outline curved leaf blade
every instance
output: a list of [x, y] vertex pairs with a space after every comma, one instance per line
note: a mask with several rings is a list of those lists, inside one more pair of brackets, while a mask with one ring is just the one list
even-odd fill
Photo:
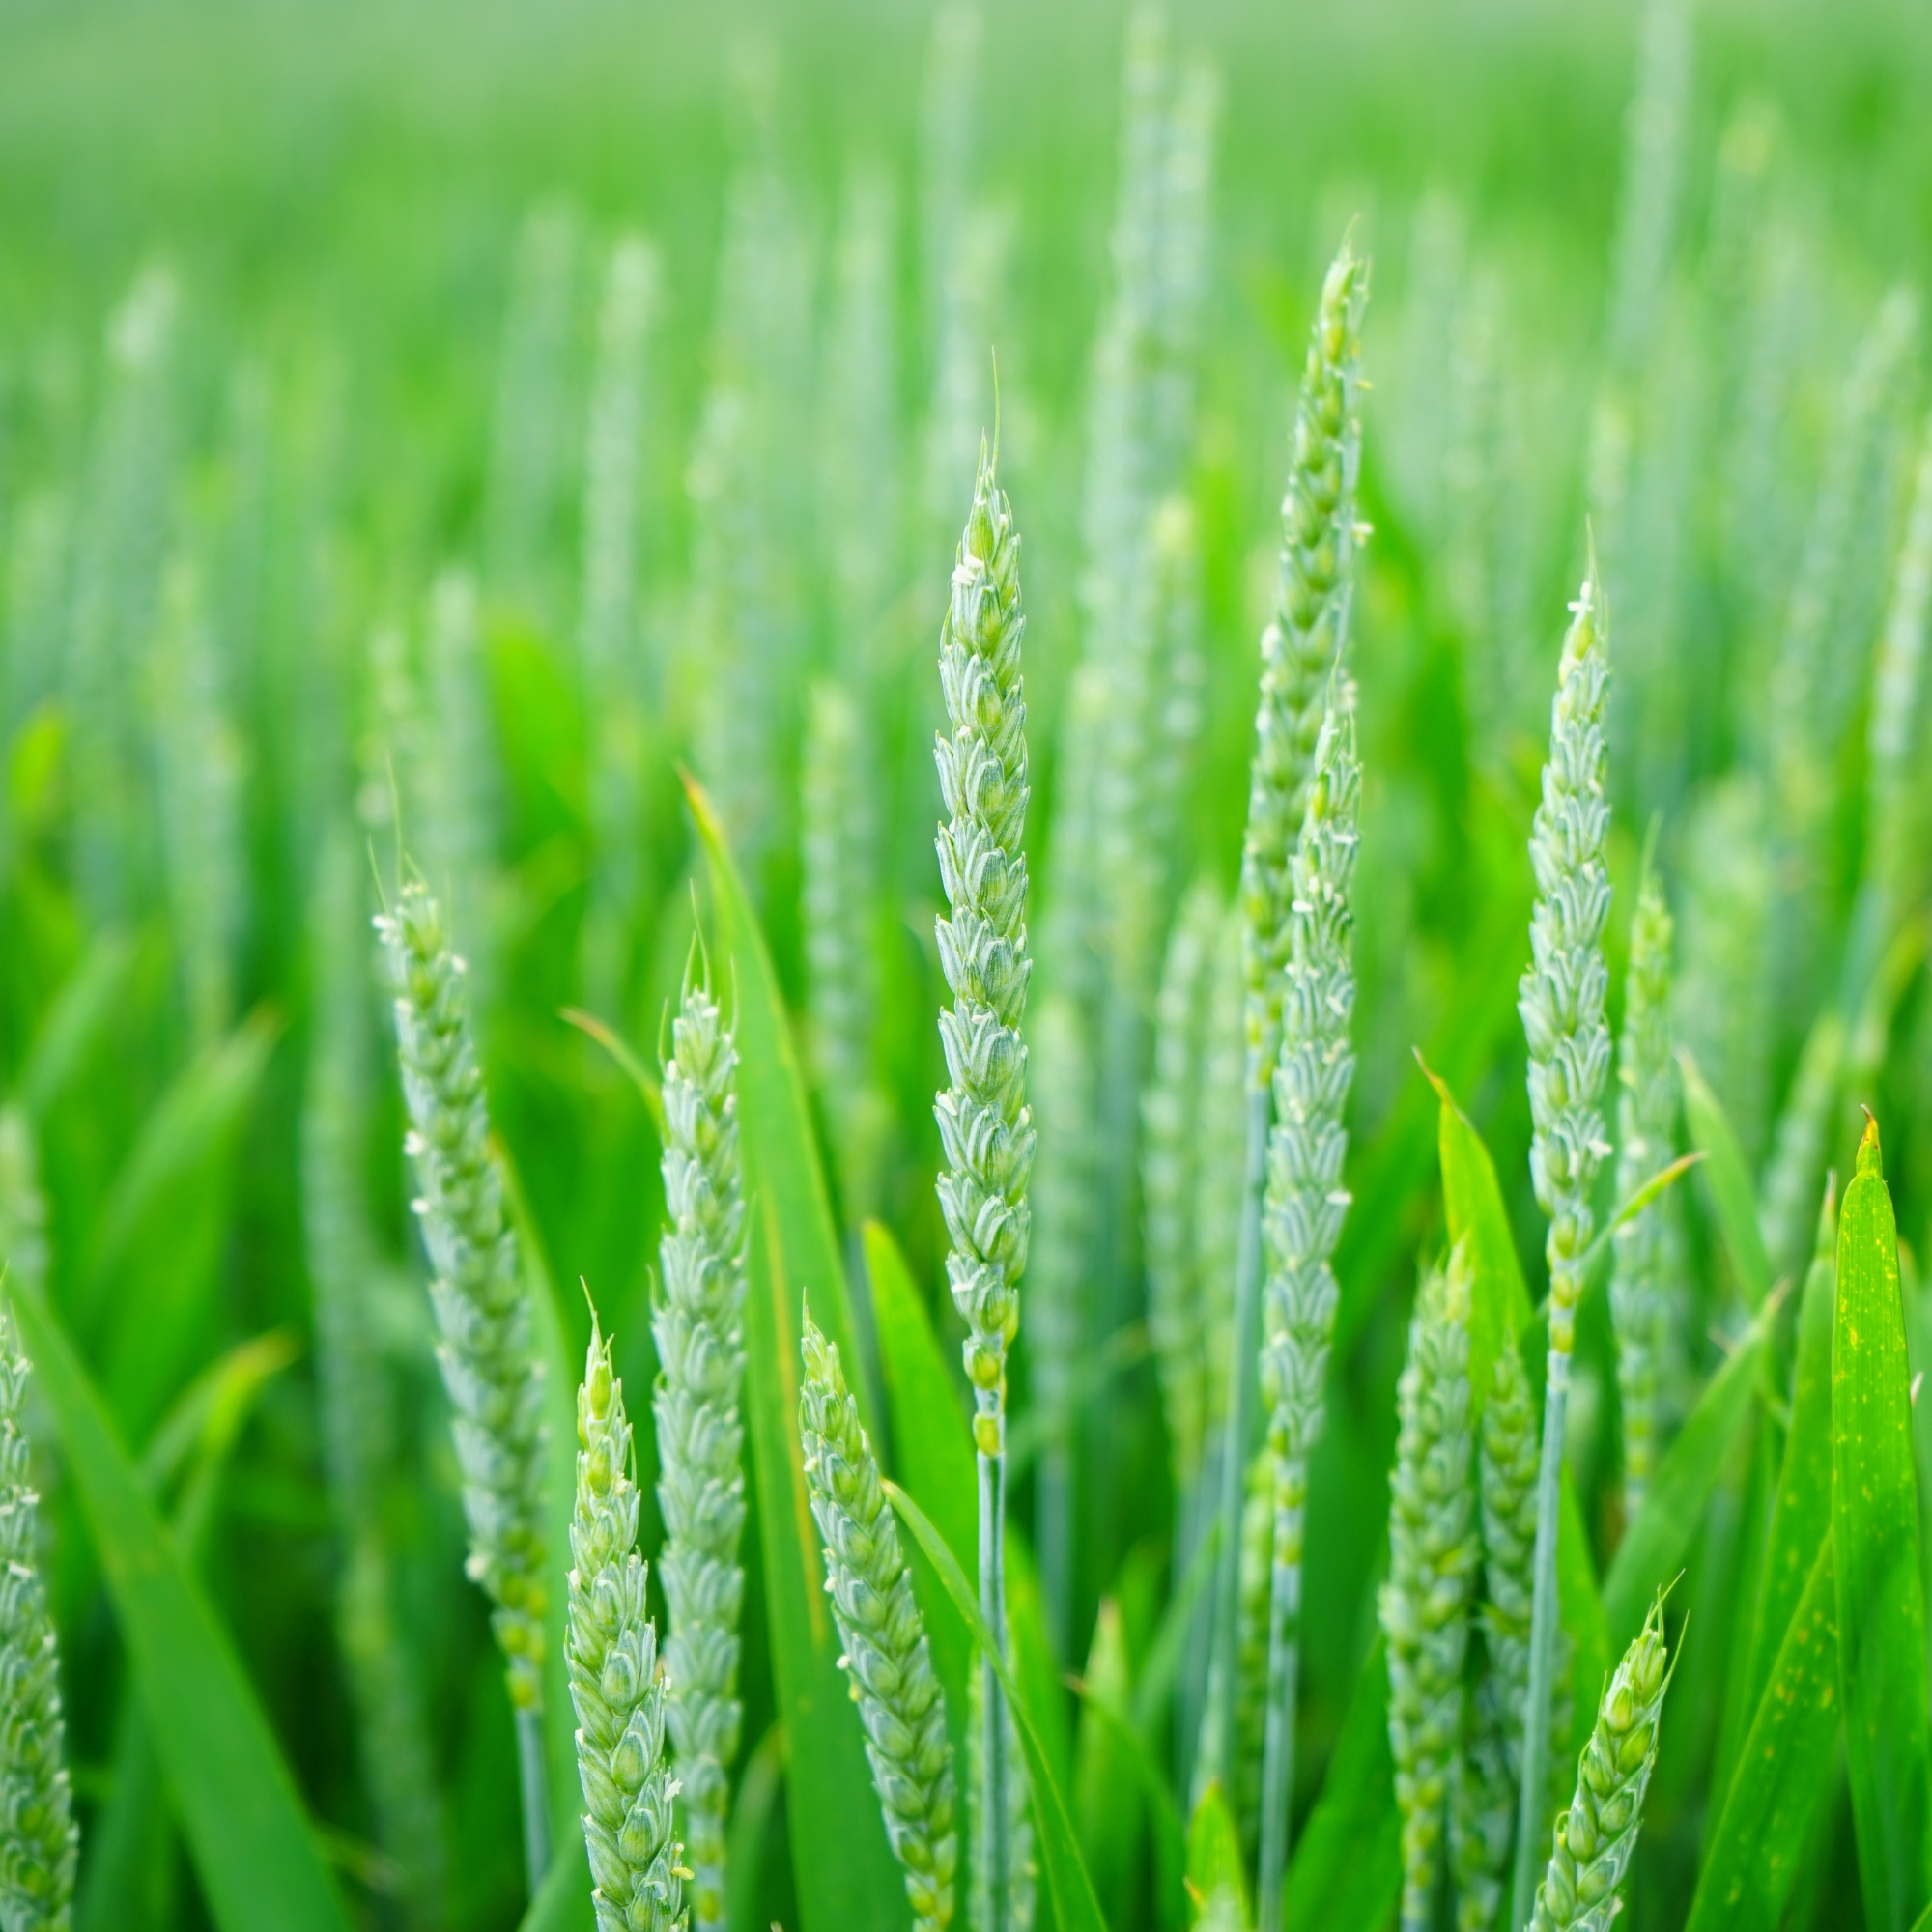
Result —
[[1782, 1923], [1821, 1803], [1830, 1792], [1834, 1774], [1834, 1741], [1840, 1718], [1836, 1598], [1830, 1535], [1820, 1541], [1805, 1590], [1789, 1626], [1743, 1748], [1701, 1874], [1685, 1932], [1775, 1932]]
[[45, 1308], [24, 1295], [14, 1298], [15, 1313], [91, 1526], [148, 1721], [213, 1919], [222, 1932], [252, 1932], [269, 1923], [291, 1932], [347, 1932], [350, 1925], [283, 1755], [231, 1645], [151, 1502], [138, 1473], [115, 1436], [102, 1401], [64, 1332]]
[[1841, 1690], [1845, 1717], [1847, 1763], [1867, 1923], [1877, 1932], [1902, 1932], [1932, 1898], [1932, 1749], [1908, 1369], [1893, 1210], [1883, 1174], [1876, 1122], [1869, 1121], [1839, 1218], [1832, 1385], [1833, 1449], [1832, 1508]]
[[1009, 1665], [1000, 1655], [981, 1615], [975, 1591], [939, 1530], [901, 1488], [887, 1480], [882, 1486], [895, 1510], [930, 1560], [944, 1587], [978, 1644], [989, 1658], [1011, 1705], [1031, 1782], [1032, 1804], [1059, 1932], [1106, 1932], [1065, 1801], [1028, 1704]]
[[1722, 1107], [1689, 1052], [1678, 1053], [1687, 1120], [1694, 1146], [1707, 1156], [1700, 1170], [1746, 1304], [1755, 1310], [1773, 1286], [1773, 1266], [1763, 1241], [1747, 1160]]
[[[710, 869], [722, 952], [734, 973], [740, 1137], [749, 1208], [750, 1253], [745, 1319], [747, 1406], [778, 1703], [787, 1737], [787, 1810], [797, 1896], [804, 1932], [898, 1932], [907, 1912], [901, 1877], [889, 1846], [844, 1676], [838, 1667], [840, 1646], [824, 1598], [822, 1554], [808, 1502], [797, 1422], [802, 1297], [809, 1291], [814, 1320], [849, 1363], [861, 1362], [847, 1298], [843, 1262], [822, 1177], [799, 1065], [767, 949], [715, 813], [700, 786], [687, 780], [687, 793]], [[863, 1376], [852, 1383], [868, 1435], [878, 1437]]]

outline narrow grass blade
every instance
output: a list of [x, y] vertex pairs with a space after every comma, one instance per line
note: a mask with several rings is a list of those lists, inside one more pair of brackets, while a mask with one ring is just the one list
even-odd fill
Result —
[[1687, 1119], [1692, 1142], [1707, 1156], [1701, 1170], [1722, 1237], [1747, 1306], [1756, 1309], [1773, 1284], [1772, 1264], [1762, 1237], [1748, 1162], [1719, 1099], [1688, 1052], [1680, 1052], [1679, 1059]]
[[1234, 1816], [1219, 1784], [1210, 1781], [1198, 1804], [1188, 1829], [1186, 1851], [1186, 1886], [1200, 1926], [1213, 1928], [1213, 1932], [1249, 1932], [1255, 1921], [1247, 1892], [1239, 1836]]
[[1783, 1923], [1801, 1861], [1811, 1842], [1813, 1821], [1834, 1779], [1834, 1743], [1840, 1719], [1835, 1589], [1831, 1538], [1820, 1539], [1808, 1581], [1778, 1652], [1705, 1858], [1686, 1932], [1776, 1932]]
[[1762, 1317], [1704, 1389], [1666, 1456], [1655, 1471], [1644, 1504], [1627, 1530], [1602, 1588], [1603, 1611], [1612, 1652], [1617, 1655], [1636, 1636], [1655, 1595], [1676, 1575], [1748, 1415], [1769, 1338], [1769, 1324]]
[[223, 1932], [253, 1932], [270, 1923], [286, 1932], [347, 1932], [349, 1924], [284, 1758], [236, 1656], [113, 1433], [99, 1394], [61, 1328], [44, 1309], [23, 1296], [14, 1311], [90, 1523], [153, 1736], [215, 1924]]
[[1316, 1805], [1299, 1835], [1287, 1879], [1283, 1923], [1291, 1928], [1349, 1927], [1353, 1932], [1378, 1932], [1394, 1920], [1402, 1890], [1401, 1820], [1395, 1797], [1394, 1767], [1388, 1738], [1388, 1671], [1384, 1646], [1378, 1634], [1364, 1662]]
[[1836, 1221], [1834, 1205], [1828, 1195], [1821, 1220], [1817, 1252], [1807, 1273], [1798, 1316], [1795, 1370], [1789, 1425], [1770, 1527], [1751, 1643], [1747, 1709], [1754, 1710], [1778, 1658], [1789, 1624], [1804, 1593], [1819, 1543], [1830, 1532], [1833, 1449], [1831, 1372], [1835, 1295]]
[[1156, 1881], [1163, 1909], [1157, 1916], [1157, 1922], [1179, 1925], [1185, 1917], [1184, 1872], [1187, 1864], [1187, 1834], [1168, 1782], [1137, 1729], [1105, 1703], [1094, 1696], [1086, 1684], [1074, 1683], [1073, 1691], [1082, 1701], [1083, 1720], [1090, 1719], [1108, 1734], [1122, 1765], [1137, 1782], [1151, 1818]]
[[575, 1828], [558, 1838], [546, 1875], [520, 1922], [518, 1932], [595, 1932], [595, 1916], [591, 1898], [592, 1885], [582, 1830]]
[[1876, 1932], [1902, 1932], [1932, 1899], [1932, 1753], [1909, 1384], [1894, 1216], [1883, 1171], [1876, 1122], [1868, 1122], [1839, 1219], [1833, 1368], [1833, 1534], [1847, 1761], [1867, 1924]]
[[16, 1083], [15, 1096], [29, 1118], [39, 1122], [65, 1088], [118, 1008], [138, 950], [126, 935], [111, 929], [98, 936], [52, 1002], [34, 1037]]
[[[821, 1174], [799, 1065], [765, 944], [714, 811], [701, 788], [688, 780], [687, 792], [711, 872], [722, 954], [733, 972], [741, 1146], [751, 1210], [751, 1251], [746, 1306], [747, 1412], [779, 1711], [788, 1735], [788, 1817], [802, 1932], [846, 1932], [901, 1926], [906, 1909], [901, 1875], [889, 1848], [838, 1658], [839, 1645], [822, 1588], [822, 1556], [805, 1488], [797, 1423], [802, 1296], [809, 1290], [814, 1319], [846, 1361], [861, 1362], [845, 1288], [844, 1266]], [[878, 1433], [862, 1376], [853, 1385], [867, 1435]]]
[[899, 1487], [888, 1481], [883, 1486], [896, 1512], [926, 1553], [946, 1590], [981, 1651], [989, 1658], [1012, 1710], [1030, 1779], [1036, 1826], [1059, 1932], [1106, 1932], [1096, 1899], [1082, 1858], [1067, 1808], [1027, 1701], [1005, 1659], [1001, 1657], [980, 1613], [976, 1591], [937, 1527]]

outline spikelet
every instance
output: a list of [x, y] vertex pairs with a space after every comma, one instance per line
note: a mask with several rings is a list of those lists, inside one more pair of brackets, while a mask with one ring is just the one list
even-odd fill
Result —
[[890, 1508], [883, 1494], [873, 1455], [845, 1384], [838, 1350], [807, 1317], [804, 1324], [800, 1429], [810, 1506], [824, 1545], [826, 1589], [844, 1648], [843, 1657], [890, 1840], [901, 1864], [918, 1932], [942, 1932], [952, 1917], [958, 1841], [953, 1828], [954, 1783], [942, 1697]]
[[1389, 1669], [1388, 1723], [1402, 1830], [1404, 1932], [1427, 1932], [1450, 1796], [1452, 1766], [1461, 1735], [1463, 1663], [1468, 1634], [1468, 1603], [1478, 1564], [1468, 1369], [1470, 1265], [1465, 1246], [1458, 1245], [1446, 1275], [1434, 1271], [1423, 1280], [1410, 1328], [1408, 1361], [1399, 1384], [1400, 1429], [1390, 1505], [1390, 1575], [1378, 1597]]
[[937, 1188], [952, 1245], [947, 1266], [953, 1298], [969, 1332], [962, 1353], [976, 1399], [975, 1442], [982, 1457], [1004, 1455], [1006, 1355], [1019, 1323], [1017, 1282], [1026, 1263], [1034, 1130], [1025, 1100], [1026, 1050], [1019, 1034], [1030, 972], [1026, 942], [1027, 866], [1021, 844], [1028, 794], [1017, 533], [983, 443], [974, 502], [959, 548], [940, 647], [940, 669], [952, 733], [936, 740], [936, 757], [949, 822], [940, 828], [936, 848], [951, 916], [937, 921], [938, 951], [953, 1004], [939, 1022], [951, 1084], [934, 1104], [947, 1163]]
[[1455, 1888], [1457, 1932], [1492, 1932], [1507, 1882], [1512, 1831], [1516, 1814], [1516, 1789], [1508, 1755], [1508, 1731], [1501, 1705], [1500, 1689], [1492, 1673], [1485, 1670], [1474, 1689], [1464, 1692], [1462, 1740], [1452, 1766], [1449, 1798], [1450, 1867]]
[[[1634, 917], [1619, 1059], [1619, 1148], [1616, 1193], [1626, 1200], [1670, 1162], [1677, 1100], [1669, 1017], [1672, 921], [1655, 871], [1646, 863]], [[1617, 1230], [1610, 1299], [1616, 1344], [1625, 1458], [1625, 1514], [1634, 1520], [1643, 1499], [1655, 1459], [1657, 1378], [1665, 1317], [1662, 1284], [1664, 1206], [1657, 1201]]]
[[1579, 1760], [1575, 1798], [1555, 1826], [1553, 1849], [1535, 1904], [1530, 1932], [1607, 1932], [1621, 1906], [1617, 1893], [1636, 1841], [1643, 1801], [1657, 1753], [1659, 1717], [1670, 1675], [1660, 1598], [1605, 1687], [1594, 1731]]
[[855, 1227], [877, 1211], [881, 1160], [890, 1121], [873, 1068], [873, 1037], [878, 1008], [878, 973], [873, 930], [879, 837], [874, 807], [875, 785], [867, 724], [858, 702], [843, 685], [823, 680], [810, 694], [801, 769], [801, 864], [810, 1045], [820, 1096], [827, 1118], [846, 1223]]
[[572, 1520], [566, 1654], [573, 1705], [578, 1719], [577, 1750], [584, 1805], [583, 1824], [598, 1932], [681, 1932], [684, 1873], [673, 1833], [673, 1783], [665, 1759], [667, 1687], [657, 1659], [656, 1631], [646, 1609], [646, 1567], [636, 1551], [639, 1503], [631, 1433], [609, 1342], [602, 1337], [594, 1312], [584, 1379], [578, 1393], [577, 1490]]
[[668, 1608], [668, 1719], [686, 1807], [694, 1918], [700, 1932], [724, 1925], [729, 1767], [737, 1749], [743, 1709], [736, 1695], [744, 1577], [738, 1552], [746, 1513], [742, 1454], [744, 1208], [738, 1143], [734, 1043], [707, 988], [688, 973], [663, 1080], [666, 1131], [662, 1163], [667, 1209], [653, 1327], [661, 1369], [654, 1399], [660, 1475], [656, 1491], [667, 1534], [659, 1571]]
[[393, 992], [403, 1087], [410, 1126], [407, 1144], [422, 1193], [413, 1204], [434, 1272], [430, 1292], [440, 1336], [437, 1356], [449, 1400], [470, 1544], [469, 1571], [494, 1603], [493, 1628], [507, 1662], [511, 1700], [520, 1713], [540, 1708], [545, 1615], [541, 1368], [531, 1344], [530, 1313], [488, 1141], [487, 1102], [470, 1035], [466, 965], [451, 950], [440, 907], [420, 880], [405, 882], [393, 912], [379, 918]]
[[30, 1484], [29, 1456], [22, 1413], [29, 1371], [7, 1302], [0, 1298], [0, 1918], [11, 1932], [68, 1932], [79, 1846], [68, 1774], [64, 1762], [64, 1732], [55, 1634], [36, 1560], [37, 1497]]
[[1368, 292], [1368, 269], [1347, 237], [1325, 279], [1304, 371], [1290, 475], [1283, 504], [1283, 542], [1275, 613], [1263, 635], [1261, 687], [1242, 860], [1241, 897], [1245, 918], [1251, 1064], [1256, 1081], [1265, 1080], [1274, 1064], [1284, 976], [1292, 947], [1293, 864], [1332, 669], [1345, 648], [1358, 530], [1354, 512], [1361, 428], [1356, 413], [1359, 332]]

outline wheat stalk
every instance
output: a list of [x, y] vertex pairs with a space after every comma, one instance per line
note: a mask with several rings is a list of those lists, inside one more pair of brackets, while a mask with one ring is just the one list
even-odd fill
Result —
[[835, 1345], [826, 1340], [807, 1315], [803, 1328], [800, 1430], [810, 1506], [823, 1542], [827, 1591], [844, 1648], [841, 1665], [848, 1672], [889, 1838], [903, 1868], [917, 1932], [943, 1932], [952, 1917], [957, 1842], [953, 1825], [953, 1776], [942, 1696], [893, 1517]]
[[1610, 895], [1603, 850], [1610, 813], [1605, 790], [1607, 633], [1593, 559], [1573, 611], [1552, 704], [1550, 746], [1529, 848], [1539, 894], [1531, 921], [1532, 961], [1520, 982], [1519, 1003], [1529, 1049], [1528, 1084], [1533, 1126], [1531, 1172], [1538, 1202], [1550, 1220], [1546, 1249], [1550, 1274], [1549, 1329], [1533, 1574], [1533, 1597], [1513, 1919], [1526, 1918], [1533, 1850], [1543, 1832], [1548, 1730], [1557, 1642], [1556, 1539], [1563, 1437], [1576, 1314], [1593, 1225], [1590, 1190], [1606, 1149], [1599, 1104], [1610, 1052], [1604, 1011], [1607, 977], [1600, 946]]
[[65, 1730], [59, 1688], [56, 1637], [36, 1561], [37, 1497], [30, 1484], [29, 1448], [22, 1416], [29, 1371], [6, 1299], [0, 1297], [0, 1917], [10, 1932], [68, 1932], [78, 1855], [78, 1833], [64, 1757]]
[[634, 1477], [634, 1448], [619, 1381], [594, 1312], [584, 1378], [577, 1395], [578, 1442], [576, 1497], [570, 1532], [573, 1566], [569, 1576], [566, 1654], [573, 1705], [578, 1719], [577, 1754], [585, 1810], [582, 1818], [598, 1932], [683, 1932], [682, 1889], [687, 1874], [674, 1837], [673, 1800], [677, 1790], [665, 1761], [667, 1690], [646, 1603], [647, 1569], [636, 1550], [640, 1494]]
[[1346, 646], [1354, 552], [1360, 540], [1354, 508], [1361, 431], [1356, 412], [1360, 326], [1368, 292], [1368, 270], [1349, 237], [1328, 271], [1313, 327], [1297, 410], [1294, 445], [1283, 505], [1283, 538], [1275, 612], [1262, 638], [1262, 666], [1241, 873], [1246, 1002], [1248, 1104], [1226, 1437], [1221, 1468], [1220, 1547], [1208, 1703], [1202, 1757], [1208, 1774], [1230, 1788], [1241, 1492], [1253, 1413], [1255, 1359], [1260, 1340], [1261, 1220], [1270, 1112], [1269, 1079], [1278, 1054], [1279, 1017], [1293, 938], [1293, 866], [1330, 676]]
[[422, 1193], [413, 1204], [432, 1266], [431, 1298], [440, 1333], [438, 1360], [449, 1403], [470, 1546], [468, 1570], [493, 1602], [492, 1627], [505, 1658], [522, 1764], [526, 1861], [532, 1889], [549, 1861], [541, 1710], [546, 1600], [543, 1487], [545, 1447], [541, 1366], [532, 1347], [530, 1311], [489, 1143], [487, 1101], [470, 1034], [466, 964], [453, 952], [438, 903], [418, 878], [405, 881], [393, 912], [377, 918], [389, 967], [409, 1132], [406, 1142]]
[[1355, 993], [1350, 895], [1360, 792], [1352, 684], [1337, 676], [1321, 740], [1293, 866], [1293, 936], [1283, 1002], [1264, 1211], [1265, 1264], [1260, 1374], [1272, 1472], [1274, 1520], [1258, 1901], [1264, 1922], [1275, 1922], [1286, 1863], [1288, 1813], [1292, 1800], [1307, 1463], [1323, 1427], [1325, 1380], [1339, 1290], [1330, 1263], [1350, 1200], [1342, 1182], [1347, 1135], [1343, 1117], [1355, 1065], [1350, 1032]]
[[700, 1932], [724, 1924], [728, 1769], [737, 1749], [743, 1709], [736, 1694], [744, 1573], [738, 1557], [746, 1512], [742, 1453], [744, 1207], [738, 1145], [734, 1042], [708, 989], [688, 972], [663, 1081], [665, 1134], [662, 1163], [667, 1211], [652, 1325], [661, 1368], [654, 1400], [660, 1475], [656, 1491], [667, 1535], [658, 1568], [669, 1612], [665, 1662], [669, 1681], [668, 1717], [688, 1818], [693, 1913]]
[[[950, 914], [937, 922], [938, 952], [953, 1003], [939, 1018], [951, 1084], [934, 1104], [946, 1159], [937, 1193], [951, 1241], [947, 1266], [954, 1303], [969, 1331], [962, 1353], [975, 1399], [981, 1608], [996, 1645], [1005, 1646], [1006, 1361], [1019, 1322], [1018, 1279], [1026, 1264], [1034, 1130], [1025, 1100], [1026, 1049], [1019, 1033], [1030, 972], [1026, 942], [1027, 866], [1021, 842], [1028, 796], [1018, 536], [983, 443], [973, 504], [960, 543], [940, 646], [940, 672], [952, 733], [937, 738], [936, 756], [948, 822], [938, 830], [937, 850]], [[1008, 1868], [997, 1825], [1007, 1814], [1004, 1699], [986, 1662], [983, 1816], [993, 1821], [992, 1897], [1003, 1901]], [[1006, 1932], [1002, 1915], [980, 1932]]]

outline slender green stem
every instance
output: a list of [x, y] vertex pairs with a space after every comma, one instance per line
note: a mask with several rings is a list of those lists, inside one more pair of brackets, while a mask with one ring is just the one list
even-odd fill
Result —
[[1518, 1828], [1510, 1922], [1514, 1928], [1527, 1924], [1541, 1874], [1541, 1852], [1549, 1807], [1549, 1726], [1547, 1717], [1552, 1699], [1560, 1608], [1556, 1584], [1557, 1537], [1563, 1440], [1570, 1370], [1570, 1352], [1551, 1347], [1548, 1357], [1538, 1489], [1537, 1527], [1533, 1562], [1533, 1592]]
[[1239, 1548], [1245, 1475], [1257, 1404], [1256, 1363], [1260, 1341], [1261, 1219], [1270, 1118], [1270, 1092], [1251, 1054], [1247, 1105], [1247, 1128], [1225, 1437], [1222, 1459], [1215, 1604], [1208, 1708], [1196, 1782], [1218, 1779], [1226, 1792], [1233, 1789], [1239, 1598]]
[[[1010, 1932], [1010, 1852], [1006, 1826], [1008, 1806], [1007, 1719], [1005, 1694], [990, 1656], [981, 1658], [980, 1823], [985, 1842], [980, 1853], [985, 1872], [990, 1922], [980, 1932]], [[1008, 1654], [1004, 1552], [1006, 1471], [1005, 1454], [978, 1456], [980, 1543], [979, 1548], [980, 1611], [1004, 1660]]]
[[[1298, 1688], [1298, 1639], [1301, 1591], [1301, 1562], [1283, 1558], [1281, 1534], [1277, 1528], [1275, 1556], [1272, 1564], [1258, 1886], [1258, 1925], [1276, 1928], [1281, 1924], [1283, 1886], [1290, 1839], [1288, 1826], [1293, 1787], [1295, 1716]], [[1299, 1545], [1297, 1509], [1296, 1549]]]
[[519, 1707], [515, 1713], [524, 1843], [528, 1889], [533, 1897], [549, 1867], [550, 1854], [547, 1777], [543, 1712], [540, 1708]]

